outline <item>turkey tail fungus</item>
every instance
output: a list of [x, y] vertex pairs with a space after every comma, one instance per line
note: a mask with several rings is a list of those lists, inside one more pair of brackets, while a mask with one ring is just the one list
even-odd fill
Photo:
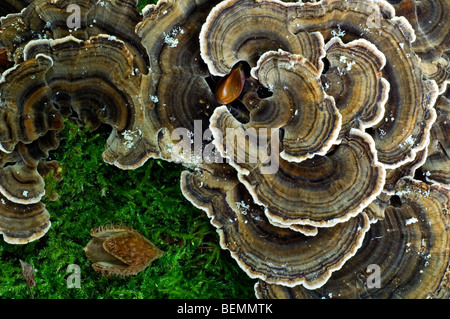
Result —
[[[136, 169], [152, 158], [176, 163], [186, 169], [180, 176], [183, 195], [206, 214], [219, 234], [221, 248], [228, 251], [245, 273], [256, 280], [255, 293], [258, 298], [449, 298], [450, 259], [449, 220], [450, 177], [449, 92], [449, 0], [332, 0], [310, 1], [252, 0], [161, 0], [138, 11], [135, 0], [90, 1], [6, 0], [0, 21], [0, 65], [3, 71], [0, 82], [0, 231], [6, 243], [23, 244], [43, 237], [51, 226], [49, 213], [41, 201], [46, 189], [41, 170], [51, 151], [57, 152], [64, 118], [95, 130], [106, 125], [111, 128], [102, 159], [120, 169]], [[163, 253], [139, 233], [122, 225], [95, 229], [85, 251], [95, 269], [105, 274], [136, 274]], [[66, 25], [68, 4], [80, 5], [81, 27], [71, 30]], [[368, 290], [368, 271], [379, 268], [381, 285]], [[211, 83], [221, 77], [217, 88]]]

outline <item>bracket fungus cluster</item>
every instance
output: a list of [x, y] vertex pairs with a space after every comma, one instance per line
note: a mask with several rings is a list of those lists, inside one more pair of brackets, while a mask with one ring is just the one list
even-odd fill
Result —
[[[42, 176], [49, 152], [57, 149], [64, 118], [95, 129], [105, 123], [112, 128], [102, 158], [121, 169], [135, 169], [152, 157], [179, 163], [187, 169], [181, 174], [181, 190], [187, 199], [207, 214], [220, 237], [220, 244], [249, 276], [258, 280], [255, 296], [265, 298], [449, 298], [450, 259], [449, 208], [450, 203], [449, 68], [449, 25], [450, 3], [445, 0], [412, 0], [390, 1], [334, 0], [287, 2], [276, 0], [162, 0], [139, 13], [133, 0], [94, 1], [90, 0], [12, 1], [1, 20], [0, 47], [13, 65], [4, 70], [0, 83], [0, 193], [0, 231], [8, 243], [25, 243], [43, 236], [50, 226], [50, 216], [41, 201], [46, 191]], [[80, 6], [80, 27], [71, 30], [66, 24], [68, 5]], [[371, 267], [377, 267], [381, 285], [371, 285], [369, 281]]]

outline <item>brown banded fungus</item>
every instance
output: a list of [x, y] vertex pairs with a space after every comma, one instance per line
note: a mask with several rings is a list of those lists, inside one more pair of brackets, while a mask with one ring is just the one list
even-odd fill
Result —
[[[250, 249], [250, 238], [243, 242], [229, 229], [248, 215], [240, 213], [241, 207], [264, 212], [265, 227], [257, 230], [272, 228], [271, 233], [292, 232], [304, 237], [308, 226], [315, 241], [326, 231], [332, 231], [362, 216], [369, 217], [377, 228], [397, 203], [396, 189], [402, 184], [405, 176], [415, 177], [425, 163], [433, 124], [437, 143], [446, 142], [444, 120], [440, 121], [434, 106], [440, 92], [434, 78], [419, 66], [420, 58], [413, 50], [416, 37], [413, 28], [405, 18], [396, 16], [394, 7], [384, 1], [324, 0], [312, 3], [296, 3], [271, 0], [225, 0], [213, 8], [202, 28], [200, 35], [201, 55], [212, 75], [226, 78], [239, 63], [247, 63], [251, 70], [242, 94], [238, 99], [244, 108], [232, 102], [216, 108], [210, 119], [210, 128], [218, 151], [236, 171], [237, 177], [227, 176], [225, 181], [217, 177], [206, 177], [209, 168], [201, 168], [201, 177], [186, 173], [182, 176], [182, 188], [187, 198], [208, 212], [221, 237], [223, 247], [231, 250], [233, 256], [247, 273], [272, 284], [277, 281], [269, 274], [255, 271], [261, 264], [244, 256]], [[242, 236], [252, 237], [246, 227], [253, 222], [249, 219], [240, 228]], [[278, 278], [280, 287], [293, 287], [294, 283]], [[305, 280], [297, 289], [310, 289], [314, 285]], [[230, 218], [221, 223], [219, 211], [226, 211]], [[277, 169], [267, 172], [267, 164], [274, 163]], [[438, 242], [439, 249], [448, 250], [447, 243]], [[270, 93], [263, 96], [258, 92], [262, 86]], [[447, 269], [440, 268], [441, 277], [448, 277]], [[208, 197], [216, 200], [206, 205]], [[354, 265], [351, 257], [346, 264]], [[444, 253], [442, 260], [449, 260]], [[366, 241], [375, 240], [372, 235]], [[421, 272], [414, 268], [411, 273]], [[444, 228], [449, 221], [444, 219]], [[277, 274], [278, 268], [270, 271]], [[263, 238], [272, 236], [264, 233]]]
[[437, 183], [445, 187], [450, 188], [450, 101], [449, 96], [450, 92], [448, 89], [446, 93], [447, 94], [439, 96], [435, 106], [437, 114], [437, 119], [432, 128], [431, 131], [430, 143], [428, 147], [428, 151], [425, 163], [421, 168], [422, 172], [425, 176], [426, 180], [432, 183]]
[[[325, 285], [315, 290], [308, 290], [301, 286], [292, 288], [268, 284], [261, 281], [257, 284], [256, 289], [257, 296], [261, 298], [298, 298], [302, 299], [319, 298], [341, 298], [345, 299], [364, 298], [376, 298], [380, 299], [397, 298], [417, 299], [428, 298], [449, 298], [449, 271], [450, 235], [448, 226], [449, 220], [448, 210], [450, 203], [450, 194], [449, 190], [436, 185], [428, 185], [424, 183], [407, 178], [399, 181], [396, 188], [396, 193], [402, 201], [398, 207], [388, 206], [386, 210], [386, 217], [371, 226], [360, 249], [340, 270], [335, 273]], [[375, 269], [380, 277], [378, 282], [373, 282]]]
[[450, 26], [448, 22], [450, 18], [450, 3], [446, 0], [403, 0], [397, 1], [387, 0], [392, 3], [398, 16], [403, 16], [408, 19], [415, 32], [416, 38], [412, 45], [412, 49], [420, 58], [420, 66], [427, 78], [435, 80], [439, 86], [440, 92], [444, 91], [450, 79], [450, 61], [449, 59], [450, 39], [449, 35], [450, 31]]
[[[76, 1], [81, 10], [81, 28], [70, 30], [67, 24], [68, 6], [75, 1], [42, 1], [38, 0], [19, 13], [2, 17], [1, 24], [0, 45], [8, 51], [8, 57], [16, 64], [4, 72], [0, 82], [1, 121], [0, 144], [2, 153], [11, 154], [1, 167], [0, 176], [0, 190], [3, 196], [13, 202], [24, 205], [37, 204], [45, 193], [45, 186], [40, 171], [51, 150], [55, 150], [59, 143], [57, 132], [63, 128], [63, 117], [71, 119], [94, 130], [102, 124], [110, 125], [112, 129], [104, 155], [105, 161], [125, 169], [131, 169], [142, 165], [150, 156], [148, 142], [141, 136], [146, 133], [144, 109], [140, 97], [140, 83], [142, 74], [148, 71], [147, 57], [134, 28], [141, 16], [134, 2], [125, 0], [105, 2], [91, 1]], [[37, 239], [46, 232], [29, 230], [30, 240]], [[3, 234], [15, 228], [13, 224], [6, 223], [2, 226]], [[111, 23], [114, 16], [125, 22], [119, 26]], [[16, 206], [13, 213], [17, 215], [17, 223], [24, 224], [21, 220]], [[29, 227], [37, 227], [43, 230], [49, 229], [29, 222]], [[27, 242], [26, 237], [20, 242]], [[12, 223], [14, 218], [7, 221]]]
[[375, 124], [379, 123], [385, 112], [384, 106], [388, 98], [389, 84], [382, 76], [382, 70], [386, 62], [384, 54], [378, 50], [375, 46], [366, 40], [362, 39], [354, 40], [345, 45], [339, 37], [334, 37], [325, 45], [326, 53], [326, 58], [329, 62], [330, 66], [326, 73], [322, 77], [326, 92], [335, 98], [337, 108], [342, 116], [342, 127], [340, 133], [341, 138], [352, 128], [356, 128], [362, 130]]
[[259, 83], [273, 92], [272, 96], [261, 99], [254, 97], [251, 102], [250, 121], [244, 125], [244, 130], [266, 128], [275, 129], [282, 128], [283, 132], [281, 157], [286, 160], [298, 162], [318, 154], [322, 155], [326, 153], [335, 141], [341, 126], [341, 116], [335, 105], [334, 100], [324, 92], [320, 79], [320, 71], [315, 68], [313, 64], [300, 55], [293, 55], [280, 49], [279, 51], [269, 51], [262, 55], [258, 61], [256, 67], [251, 70], [252, 75]]
[[[163, 0], [154, 5], [149, 5], [143, 9], [143, 21], [137, 25], [136, 32], [140, 37], [149, 57], [149, 74], [143, 77], [141, 89], [144, 108], [148, 109], [149, 121], [153, 131], [147, 135], [153, 139], [153, 151], [154, 157], [161, 157], [167, 160], [189, 164], [195, 163], [200, 160], [203, 147], [202, 143], [192, 143], [193, 148], [186, 154], [178, 154], [175, 149], [175, 141], [181, 138], [189, 139], [188, 144], [192, 144], [189, 135], [199, 134], [201, 140], [208, 125], [208, 120], [217, 104], [213, 93], [207, 81], [210, 74], [199, 54], [200, 50], [198, 40], [201, 26], [212, 7], [220, 1], [204, 0], [200, 1], [184, 0]], [[200, 124], [197, 129], [193, 120], [198, 120]], [[174, 83], [182, 83], [175, 90]]]
[[61, 118], [58, 111], [51, 102], [51, 91], [46, 85], [45, 73], [51, 66], [53, 62], [49, 57], [41, 55], [36, 58], [17, 65], [9, 69], [4, 72], [0, 81], [0, 100], [3, 106], [0, 110], [1, 114], [0, 139], [0, 149], [5, 152], [12, 152], [18, 142], [29, 143], [35, 141], [49, 130], [58, 130], [62, 128]]
[[[39, 160], [48, 156], [48, 149], [55, 149], [58, 143], [54, 133], [62, 128], [62, 116], [71, 116], [74, 112], [81, 123], [96, 128], [102, 123], [111, 125], [113, 129], [104, 158], [119, 166], [125, 167], [138, 165], [146, 155], [141, 147], [130, 148], [134, 144], [146, 144], [140, 137], [140, 129], [143, 116], [139, 101], [139, 77], [133, 77], [132, 57], [122, 42], [106, 36], [94, 37], [88, 41], [82, 41], [70, 36], [59, 40], [35, 40], [28, 43], [24, 51], [24, 61], [3, 73], [3, 81], [0, 85], [5, 120], [2, 131], [1, 143], [3, 151], [11, 152], [17, 147], [23, 161], [2, 170], [2, 184], [3, 194], [11, 200], [21, 203], [26, 203], [35, 199], [39, 201], [43, 194], [43, 182], [36, 170]], [[11, 183], [22, 185], [30, 189], [18, 188], [18, 193], [23, 194], [26, 200], [10, 193]], [[41, 148], [42, 156], [35, 160], [26, 156], [31, 148]], [[72, 68], [74, 57], [82, 64], [79, 68]], [[33, 185], [37, 185], [39, 192], [34, 192]], [[97, 65], [102, 65], [101, 69], [97, 70]]]
[[[206, 172], [194, 174], [184, 171], [181, 177], [182, 190], [185, 196], [198, 207], [206, 211], [220, 235], [222, 248], [230, 250], [232, 256], [252, 278], [259, 278], [272, 283], [278, 283], [288, 286], [295, 286], [301, 284], [310, 289], [318, 288], [325, 283], [332, 273], [341, 267], [358, 249], [370, 224], [367, 215], [363, 214], [335, 227], [322, 229], [314, 236], [306, 236], [299, 232], [286, 228], [275, 227], [266, 218], [263, 207], [256, 205], [248, 192], [235, 176], [217, 174]], [[335, 243], [322, 246], [323, 242]]]
[[[251, 162], [252, 154], [260, 154], [258, 142], [261, 136], [255, 137], [236, 134], [236, 149], [234, 136], [228, 136], [230, 127], [237, 131], [243, 131], [242, 126], [224, 107], [219, 107], [211, 118], [211, 128], [215, 138], [214, 142], [223, 157], [230, 159], [230, 163], [237, 169], [239, 178], [247, 187], [256, 203], [264, 206], [269, 219], [277, 223], [287, 225], [298, 224], [319, 227], [329, 227], [346, 220], [357, 215], [380, 194], [384, 184], [385, 174], [385, 169], [378, 161], [372, 138], [367, 134], [355, 129], [351, 130], [349, 135], [328, 155], [322, 156], [318, 155], [312, 158], [299, 163], [287, 161], [276, 156], [273, 148], [271, 156], [271, 167], [277, 167], [272, 173], [262, 161]], [[221, 140], [218, 132], [226, 132]], [[279, 137], [275, 136], [269, 143], [271, 148], [273, 141]], [[242, 157], [248, 149], [248, 156]]]
[[[32, 41], [25, 47], [24, 56], [27, 61], [43, 56], [51, 57], [54, 65], [45, 73], [47, 86], [51, 90], [53, 103], [58, 106], [59, 111], [64, 117], [75, 118], [82, 125], [88, 126], [93, 130], [97, 129], [102, 123], [112, 126], [112, 132], [107, 142], [107, 146], [103, 156], [106, 161], [124, 169], [139, 167], [148, 159], [146, 140], [142, 137], [146, 129], [144, 121], [145, 112], [141, 104], [140, 91], [140, 85], [141, 73], [135, 73], [133, 66], [133, 57], [123, 42], [107, 35], [99, 35], [83, 41], [71, 36], [56, 40], [38, 40]], [[79, 67], [73, 67], [74, 58], [79, 63]]]
[[[1, 19], [0, 42], [0, 48], [7, 49], [14, 62], [21, 62], [23, 58], [23, 49], [29, 41], [40, 39], [58, 39], [71, 35], [81, 40], [88, 40], [90, 37], [105, 34], [124, 42], [127, 48], [134, 57], [133, 63], [140, 72], [145, 74], [147, 70], [148, 60], [139, 38], [134, 29], [136, 25], [142, 18], [133, 0], [111, 0], [107, 1], [87, 0], [60, 0], [56, 1], [38, 0], [31, 1], [27, 0], [31, 4], [19, 13], [6, 16]], [[71, 17], [74, 12], [74, 6], [79, 12], [79, 16]]]
[[27, 61], [8, 70], [3, 73], [0, 85], [0, 99], [2, 107], [0, 111], [2, 115], [0, 134], [0, 149], [5, 153], [16, 153], [15, 160], [4, 164], [0, 172], [1, 185], [0, 190], [5, 197], [14, 202], [25, 204], [38, 202], [44, 194], [44, 182], [37, 170], [38, 162], [48, 155], [48, 151], [56, 148], [58, 144], [54, 134], [62, 128], [62, 121], [58, 111], [51, 102], [51, 96], [49, 88], [45, 86], [45, 73], [52, 64], [51, 58], [41, 56], [31, 61]]
[[25, 244], [44, 236], [51, 227], [50, 216], [44, 205], [40, 202], [33, 204], [20, 204], [10, 201], [4, 196], [0, 195], [0, 232], [3, 236], [4, 241], [11, 244]]
[[223, 1], [212, 10], [202, 28], [200, 36], [201, 54], [211, 73], [217, 76], [223, 76], [229, 73], [237, 62], [244, 61], [254, 68], [261, 55], [267, 52], [280, 49], [295, 54], [300, 54], [308, 60], [321, 72], [323, 67], [321, 59], [324, 55], [323, 46], [323, 36], [317, 32], [302, 31], [294, 34], [287, 27], [289, 23], [288, 4], [275, 1], [234, 1]]
[[3, 236], [5, 241], [12, 244], [24, 244], [42, 237], [47, 232], [50, 227], [50, 216], [45, 207], [40, 201], [41, 197], [45, 194], [45, 186], [42, 176], [47, 173], [42, 169], [47, 165], [41, 160], [48, 156], [48, 151], [57, 147], [58, 143], [53, 134], [47, 134], [31, 144], [19, 143], [16, 149], [10, 153], [0, 152], [0, 203], [0, 232]]
[[[310, 37], [307, 41], [293, 41], [302, 44], [293, 49], [289, 40], [306, 33], [310, 36], [316, 31], [322, 32], [327, 40], [333, 35], [342, 36], [344, 40], [359, 38], [365, 39], [383, 53], [387, 62], [383, 70], [383, 76], [390, 84], [389, 96], [385, 106], [385, 114], [395, 121], [382, 122], [374, 129], [373, 134], [380, 161], [387, 167], [394, 168], [412, 160], [416, 152], [426, 147], [430, 128], [435, 119], [435, 111], [432, 107], [437, 96], [438, 88], [434, 80], [422, 81], [422, 70], [416, 67], [420, 58], [411, 50], [411, 43], [415, 38], [413, 29], [405, 18], [395, 16], [395, 9], [385, 1], [373, 1], [370, 6], [364, 5], [360, 1], [326, 0], [315, 3], [287, 3], [271, 0], [260, 1], [248, 0], [228, 0], [215, 7], [212, 11], [203, 27], [200, 39], [202, 55], [212, 74], [221, 75], [227, 74], [238, 60], [244, 60], [253, 67], [261, 55], [270, 50], [282, 49], [293, 54], [301, 54], [317, 66], [322, 55], [313, 54], [318, 50], [312, 50], [314, 42]], [[380, 26], [372, 30], [368, 26], [372, 26], [369, 22], [374, 9], [383, 14], [377, 21]], [[252, 30], [249, 26], [261, 33], [262, 40], [246, 30]], [[280, 25], [282, 31], [270, 30], [271, 25]], [[264, 21], [267, 16], [271, 23]]]

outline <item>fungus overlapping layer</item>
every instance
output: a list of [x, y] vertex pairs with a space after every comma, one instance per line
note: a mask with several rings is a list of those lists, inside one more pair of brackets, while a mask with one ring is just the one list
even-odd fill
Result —
[[450, 26], [447, 22], [450, 17], [450, 9], [447, 0], [423, 0], [421, 1], [407, 0], [396, 1], [388, 0], [395, 8], [397, 15], [406, 17], [415, 31], [416, 38], [412, 45], [413, 50], [420, 58], [420, 67], [428, 78], [435, 80], [439, 86], [441, 93], [445, 90], [447, 84], [450, 80], [450, 69], [449, 52], [450, 40], [448, 36], [450, 31]]
[[[194, 134], [195, 129], [194, 120], [200, 121], [201, 125], [200, 140], [202, 139], [204, 131], [208, 128], [208, 120], [214, 108], [218, 105], [206, 79], [210, 75], [200, 56], [199, 37], [200, 29], [210, 10], [218, 1], [182, 1], [160, 1], [155, 5], [150, 5], [143, 9], [143, 21], [137, 25], [136, 32], [140, 36], [149, 56], [149, 73], [142, 79], [143, 105], [147, 110], [152, 131], [151, 135], [153, 139], [152, 150], [155, 156], [171, 161], [186, 163], [192, 161], [196, 161], [194, 147], [198, 149], [204, 146], [192, 144], [192, 150], [185, 154], [179, 154], [174, 148], [174, 140], [181, 138], [188, 138], [185, 133]], [[184, 132], [177, 132], [181, 127]]]
[[[239, 102], [217, 107], [209, 121], [216, 148], [236, 170], [237, 176], [212, 185], [204, 173], [196, 178], [187, 173], [182, 179], [182, 189], [190, 200], [208, 213], [221, 236], [223, 247], [228, 249], [245, 271], [270, 286], [278, 279], [279, 288], [297, 286], [305, 291], [322, 286], [326, 281], [311, 282], [306, 279], [290, 281], [283, 278], [274, 279], [274, 274], [280, 274], [280, 269], [295, 271], [293, 256], [280, 267], [271, 258], [283, 250], [279, 248], [264, 254], [254, 252], [258, 244], [249, 245], [257, 238], [265, 238], [280, 232], [295, 232], [306, 241], [307, 234], [317, 240], [327, 231], [336, 231], [345, 224], [363, 216], [369, 217], [376, 227], [382, 224], [396, 199], [396, 191], [405, 176], [415, 177], [426, 161], [431, 137], [439, 135], [434, 146], [448, 141], [445, 135], [446, 113], [434, 108], [440, 90], [433, 76], [418, 66], [421, 59], [413, 50], [415, 31], [405, 18], [396, 16], [394, 8], [384, 1], [371, 1], [368, 6], [359, 1], [326, 1], [299, 4], [276, 1], [228, 0], [219, 4], [210, 13], [200, 35], [201, 54], [212, 75], [227, 76], [237, 63], [247, 62], [251, 70]], [[269, 232], [258, 236], [252, 235], [246, 230], [250, 220], [242, 227], [242, 207], [255, 211], [264, 211], [265, 226], [259, 225], [258, 230]], [[448, 256], [441, 252], [434, 268], [429, 271], [437, 278], [448, 278]], [[410, 287], [412, 293], [400, 296], [441, 297], [447, 294], [418, 294], [420, 288]], [[265, 269], [255, 255], [271, 260], [274, 269]], [[446, 213], [448, 204], [442, 199], [435, 210]], [[386, 287], [387, 294], [376, 296], [385, 298], [394, 296], [395, 287]], [[449, 249], [448, 243], [438, 241], [437, 246], [443, 252]], [[247, 237], [245, 241], [237, 239], [232, 227], [240, 228], [239, 235]], [[270, 172], [264, 171], [271, 162], [276, 162], [277, 170]], [[442, 218], [437, 232], [448, 226], [448, 219]], [[447, 283], [440, 285], [438, 279], [435, 289], [448, 291]], [[229, 219], [224, 223], [221, 218], [223, 209], [227, 209]], [[367, 242], [374, 238], [370, 231], [363, 235]], [[448, 157], [443, 157], [441, 167], [449, 166]], [[262, 132], [262, 128], [280, 130], [274, 133]], [[261, 87], [270, 91], [265, 95], [258, 94]], [[427, 172], [428, 182], [432, 184], [432, 170]], [[322, 289], [316, 294], [320, 298], [328, 290]], [[415, 275], [421, 271], [416, 268], [408, 270]], [[434, 153], [445, 153], [441, 145]], [[373, 11], [380, 14], [371, 22]], [[237, 187], [243, 197], [235, 197]], [[395, 231], [406, 232], [400, 227], [395, 225]], [[303, 262], [309, 257], [297, 254]], [[351, 257], [344, 265], [353, 265]], [[284, 237], [286, 248], [291, 243]], [[208, 195], [212, 204], [206, 205]], [[252, 217], [251, 221], [263, 219]]]
[[[135, 65], [144, 74], [147, 70], [147, 56], [139, 38], [135, 32], [135, 26], [142, 20], [134, 0], [113, 0], [109, 1], [81, 0], [74, 1], [66, 0], [53, 1], [41, 0], [27, 1], [31, 3], [19, 13], [6, 16], [1, 19], [0, 47], [7, 49], [11, 60], [18, 62], [23, 60], [23, 50], [29, 41], [39, 39], [58, 39], [71, 35], [81, 40], [87, 40], [92, 36], [106, 34], [123, 41], [133, 56]], [[79, 11], [78, 19], [72, 18], [73, 11]]]
[[[134, 169], [153, 157], [180, 163], [188, 169], [181, 176], [181, 189], [188, 200], [206, 212], [219, 235], [221, 247], [228, 250], [247, 275], [259, 279], [255, 293], [262, 298], [374, 297], [379, 298], [449, 298], [449, 177], [448, 94], [444, 91], [448, 78], [448, 28], [439, 28], [449, 12], [448, 1], [395, 1], [395, 7], [383, 0], [324, 0], [312, 3], [283, 2], [278, 0], [162, 0], [139, 13], [133, 0], [99, 1], [34, 1], [20, 12], [1, 18], [0, 47], [15, 64], [4, 72], [0, 84], [0, 141], [1, 151], [0, 190], [5, 206], [0, 207], [0, 230], [7, 242], [22, 243], [42, 237], [50, 226], [49, 215], [40, 201], [45, 192], [42, 166], [51, 150], [56, 150], [63, 117], [95, 129], [105, 123], [113, 128], [102, 158], [122, 169]], [[381, 270], [382, 288], [367, 289], [367, 268], [376, 264]], [[68, 5], [79, 5], [81, 27], [72, 29], [67, 27]], [[430, 6], [442, 13], [428, 25]], [[358, 282], [354, 287], [341, 283]], [[118, 267], [129, 269], [122, 261]]]
[[[141, 16], [133, 1], [89, 2], [77, 1], [81, 14], [81, 28], [72, 30], [67, 25], [69, 1], [50, 2], [37, 0], [20, 12], [2, 18], [1, 46], [8, 51], [9, 59], [17, 63], [3, 73], [0, 85], [2, 122], [0, 132], [0, 142], [3, 160], [0, 174], [2, 195], [14, 203], [23, 205], [39, 203], [45, 192], [45, 185], [39, 169], [49, 156], [49, 152], [58, 148], [59, 140], [57, 133], [63, 128], [63, 118], [67, 118], [94, 130], [102, 124], [110, 125], [112, 130], [103, 155], [105, 161], [125, 169], [134, 168], [143, 164], [148, 157], [148, 143], [142, 134], [146, 132], [145, 121], [145, 112], [141, 102], [140, 82], [142, 74], [147, 72], [147, 58], [139, 39], [133, 30]], [[7, 242], [21, 243], [41, 237], [49, 228], [31, 220], [30, 214], [19, 214], [19, 208], [11, 210], [9, 223], [3, 224], [1, 228]], [[21, 235], [15, 239], [10, 234], [15, 227], [12, 216], [28, 227], [29, 239]], [[111, 19], [115, 15], [122, 25], [111, 24]], [[24, 206], [24, 211], [29, 210], [28, 206]], [[48, 213], [46, 217], [49, 225]]]
[[[333, 35], [342, 35], [344, 39], [362, 38], [373, 44], [386, 58], [383, 74], [390, 85], [388, 100], [386, 104], [387, 114], [393, 121], [381, 121], [373, 133], [380, 161], [388, 167], [397, 167], [413, 158], [416, 152], [425, 147], [428, 140], [428, 131], [435, 118], [434, 104], [438, 89], [435, 81], [423, 81], [421, 69], [416, 67], [420, 58], [411, 50], [411, 42], [415, 39], [414, 30], [405, 18], [395, 16], [394, 8], [383, 1], [372, 1], [368, 7], [359, 1], [323, 1], [316, 3], [297, 4], [274, 1], [225, 1], [215, 8], [204, 26], [205, 32], [201, 33], [202, 55], [213, 74], [225, 74], [238, 59], [243, 59], [254, 67], [256, 53], [247, 58], [244, 53], [251, 50], [247, 48], [255, 37], [249, 30], [248, 25], [254, 25], [255, 32], [260, 32], [263, 39], [267, 28], [274, 24], [254, 17], [274, 17], [281, 19], [286, 35], [283, 39], [286, 43], [291, 36], [306, 32], [319, 31], [324, 33], [326, 39]], [[268, 30], [268, 40], [263, 42], [268, 44], [262, 49], [266, 51], [280, 48], [294, 54], [303, 54], [307, 59], [311, 47], [301, 48], [297, 51], [277, 39], [269, 37], [275, 33]], [[382, 14], [376, 28], [368, 28], [368, 22], [375, 6]], [[236, 25], [240, 26], [233, 32], [228, 32]], [[238, 30], [244, 30], [237, 34], [242, 36], [235, 35]], [[258, 37], [254, 42], [260, 42]]]
[[[450, 238], [448, 226], [449, 218], [448, 213], [450, 196], [448, 190], [437, 185], [430, 185], [408, 178], [400, 180], [396, 187], [396, 193], [400, 198], [399, 207], [387, 206], [385, 213], [385, 218], [372, 225], [361, 247], [353, 258], [348, 261], [340, 270], [335, 273], [325, 285], [316, 290], [308, 290], [301, 286], [292, 288], [268, 284], [261, 281], [256, 285], [256, 294], [262, 298], [404, 298], [412, 299], [431, 298], [449, 298], [449, 289], [448, 262], [449, 254], [448, 243]], [[379, 283], [373, 282], [373, 286], [367, 285], [367, 280], [373, 273], [373, 267], [377, 267], [377, 272], [380, 276]]]
[[[231, 175], [224, 177], [213, 173], [205, 172], [201, 175], [184, 172], [182, 176], [182, 189], [185, 194], [196, 206], [205, 210], [212, 219], [212, 223], [217, 228], [220, 235], [222, 248], [230, 250], [231, 254], [252, 278], [260, 278], [267, 282], [280, 283], [289, 286], [295, 286], [301, 284], [311, 289], [322, 285], [330, 277], [332, 272], [341, 267], [358, 249], [371, 223], [365, 213], [335, 227], [322, 229], [313, 236], [308, 236], [300, 231], [282, 227], [278, 227], [271, 224], [265, 215], [263, 207], [255, 204], [248, 191], [236, 176]], [[322, 247], [321, 242], [331, 242], [335, 244]]]

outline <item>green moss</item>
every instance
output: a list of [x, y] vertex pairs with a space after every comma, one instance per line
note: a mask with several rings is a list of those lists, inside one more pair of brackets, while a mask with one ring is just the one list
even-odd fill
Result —
[[137, 8], [138, 6], [139, 10], [142, 10], [146, 5], [155, 3], [158, 1], [154, 0], [139, 0], [137, 4]]
[[[91, 133], [67, 122], [61, 134], [62, 142], [58, 150], [50, 157], [63, 163], [63, 178], [59, 183], [52, 178], [47, 178], [47, 184], [58, 192], [59, 198], [55, 201], [44, 200], [51, 217], [52, 227], [43, 238], [25, 245], [10, 245], [0, 240], [0, 298], [30, 298], [30, 291], [22, 274], [19, 259], [26, 261], [36, 268], [36, 285], [33, 289], [35, 298], [88, 298], [92, 299], [103, 298], [254, 298], [253, 281], [237, 265], [228, 252], [220, 249], [218, 235], [205, 214], [191, 205], [181, 194], [179, 178], [182, 167], [159, 160], [150, 160], [142, 167], [136, 170], [124, 171], [105, 163], [101, 156], [108, 135], [108, 131]], [[89, 234], [90, 229], [109, 223], [128, 225], [136, 229], [164, 251], [164, 255], [144, 271], [135, 276], [125, 278], [117, 277], [103, 277], [93, 270], [82, 249], [91, 238]], [[80, 288], [68, 288], [67, 281], [71, 273], [67, 273], [67, 267], [72, 264], [80, 266], [81, 278]]]

